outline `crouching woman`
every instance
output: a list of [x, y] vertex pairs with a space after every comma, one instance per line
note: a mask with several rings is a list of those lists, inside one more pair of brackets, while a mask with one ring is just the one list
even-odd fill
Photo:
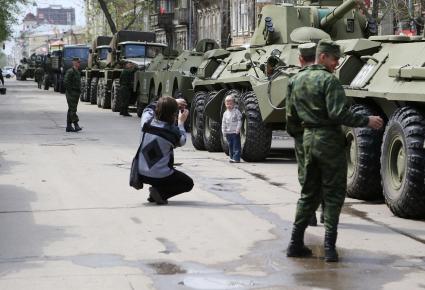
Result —
[[192, 178], [174, 168], [174, 148], [182, 146], [186, 143], [186, 133], [184, 128], [184, 124], [189, 114], [187, 109], [185, 100], [168, 97], [161, 97], [158, 101], [149, 105], [144, 111], [141, 118], [142, 136], [142, 142], [139, 154], [139, 173], [142, 177], [143, 183], [150, 184], [148, 201], [160, 205], [167, 204], [168, 199], [179, 194], [190, 191], [194, 185]]

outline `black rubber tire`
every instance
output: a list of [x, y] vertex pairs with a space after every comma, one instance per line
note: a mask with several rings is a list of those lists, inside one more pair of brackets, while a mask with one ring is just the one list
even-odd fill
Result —
[[239, 110], [241, 111], [242, 115], [241, 142], [242, 152], [241, 156], [244, 161], [251, 162], [256, 162], [264, 160], [269, 154], [271, 146], [272, 136], [272, 130], [266, 127], [262, 119], [257, 99], [255, 94], [253, 91], [249, 91], [241, 95], [239, 103]]
[[[383, 200], [380, 172], [380, 159], [383, 133], [383, 129], [377, 130], [368, 127], [356, 128], [352, 128], [344, 127], [344, 131], [346, 136], [348, 145], [346, 149], [347, 153], [348, 172], [347, 177], [347, 196], [352, 198], [364, 200]], [[365, 105], [359, 104], [355, 104], [349, 109], [354, 113], [361, 114], [366, 116], [375, 115], [379, 115], [375, 111]]]
[[120, 86], [119, 79], [114, 79], [116, 80], [113, 80], [111, 91], [111, 108], [112, 112], [119, 112], [121, 108], [120, 91]]
[[93, 104], [97, 104], [97, 89], [98, 79], [96, 78], [92, 78], [90, 84], [90, 103]]
[[50, 75], [46, 74], [43, 77], [43, 89], [45, 90], [49, 90], [50, 87], [49, 76]]
[[86, 102], [90, 102], [90, 89], [91, 79], [86, 79], [86, 84], [84, 96], [85, 96], [84, 101]]
[[193, 146], [198, 150], [205, 150], [204, 139], [203, 137], [204, 133], [204, 115], [205, 103], [207, 96], [206, 92], [201, 91], [196, 93], [192, 101], [191, 108], [190, 116], [191, 128], [191, 138]]
[[386, 127], [382, 146], [381, 165], [381, 173], [383, 190], [386, 204], [395, 215], [404, 218], [408, 218], [421, 219], [425, 218], [425, 188], [424, 184], [425, 172], [425, 151], [424, 147], [425, 135], [425, 118], [420, 112], [413, 108], [408, 106], [397, 109], [391, 117]]
[[86, 79], [85, 77], [81, 77], [80, 86], [80, 101], [85, 102], [86, 100], [86, 88], [87, 84], [86, 83]]
[[[222, 152], [221, 139], [221, 122], [222, 121], [218, 122], [210, 118], [204, 114], [204, 131], [203, 138], [205, 147], [207, 151], [212, 152]], [[207, 97], [206, 96], [205, 104], [207, 104], [210, 99], [214, 97], [217, 93], [217, 91], [214, 91], [209, 93]]]

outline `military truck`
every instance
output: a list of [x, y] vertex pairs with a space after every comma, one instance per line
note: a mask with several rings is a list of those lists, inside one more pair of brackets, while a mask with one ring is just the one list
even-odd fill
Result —
[[65, 92], [64, 81], [64, 76], [67, 70], [72, 67], [72, 59], [76, 57], [80, 58], [81, 65], [79, 69], [83, 70], [86, 68], [88, 60], [89, 51], [89, 47], [85, 45], [64, 45], [62, 49], [55, 51], [55, 53], [51, 55], [52, 79], [54, 91], [63, 93]]
[[[155, 33], [150, 32], [128, 31], [118, 31], [113, 37], [110, 43], [110, 47], [108, 51], [107, 64], [104, 70], [99, 70], [103, 77], [99, 77], [97, 88], [97, 103], [99, 107], [105, 108], [111, 108], [114, 112], [119, 111], [120, 107], [120, 96], [119, 98], [120, 88], [119, 79], [125, 63], [129, 61], [135, 64], [138, 70], [145, 70], [153, 58], [164, 49], [165, 45], [155, 42]], [[129, 103], [135, 103], [136, 94], [135, 93]]]
[[218, 44], [213, 39], [204, 39], [199, 42], [193, 51], [184, 51], [176, 57], [174, 53], [162, 54], [157, 56], [146, 71], [138, 71], [135, 77], [135, 85], [134, 89], [137, 93], [137, 112], [140, 117], [145, 106], [151, 102], [155, 97], [159, 97], [163, 95], [177, 97], [181, 97], [185, 98], [189, 105], [193, 97], [192, 83], [197, 70], [203, 59], [203, 54], [207, 51], [219, 48]]
[[[352, 9], [356, 1], [347, 1], [338, 7], [323, 11], [324, 7], [266, 6], [262, 11], [250, 48], [246, 51], [232, 53], [224, 51], [211, 51], [198, 71], [199, 78], [194, 85], [196, 93], [193, 103], [197, 106], [198, 115], [194, 117], [192, 122], [198, 129], [196, 141], [207, 148], [208, 142], [201, 143], [199, 135], [203, 133], [204, 140], [209, 141], [208, 137], [220, 138], [214, 131], [223, 111], [222, 97], [229, 89], [239, 92], [239, 106], [244, 116], [242, 132], [244, 158], [249, 161], [260, 160], [267, 156], [270, 144], [271, 129], [284, 127], [284, 102], [289, 77], [298, 70], [296, 47], [299, 42], [318, 39], [314, 26], [325, 31], [342, 46], [344, 54], [336, 73], [345, 88], [345, 92], [354, 102], [351, 110], [365, 114], [379, 114], [387, 121], [383, 130], [364, 128], [345, 128], [347, 140], [348, 178], [347, 195], [354, 198], [369, 200], [384, 198], [389, 208], [395, 215], [406, 218], [425, 218], [425, 95], [425, 56], [418, 53], [425, 48], [425, 37], [389, 36], [373, 36], [366, 38], [368, 30], [364, 17]], [[266, 78], [261, 67], [267, 57], [272, 54], [279, 57], [282, 62], [271, 77]], [[292, 27], [304, 18], [306, 8], [313, 12], [327, 12], [313, 15], [314, 23], [303, 23], [298, 27]], [[274, 43], [280, 39], [283, 45], [269, 47], [268, 43]], [[207, 90], [216, 91], [211, 98]]]
[[87, 68], [82, 71], [83, 76], [81, 79], [81, 91], [82, 93], [80, 99], [83, 101], [89, 102], [92, 104], [97, 104], [97, 86], [99, 78], [103, 77], [102, 73], [106, 65], [107, 57], [112, 37], [108, 36], [98, 36], [92, 43], [89, 53]]
[[18, 66], [16, 70], [16, 79], [19, 80], [24, 81], [28, 78], [34, 78], [34, 72], [35, 74], [37, 56], [34, 52], [30, 57], [29, 59], [25, 57], [20, 60], [20, 64]]

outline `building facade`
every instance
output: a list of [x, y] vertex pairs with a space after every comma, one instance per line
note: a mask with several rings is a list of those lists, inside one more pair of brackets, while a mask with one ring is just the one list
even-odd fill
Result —
[[196, 18], [195, 24], [196, 34], [196, 39], [199, 40], [207, 38], [215, 40], [219, 45], [219, 46], [224, 48], [231, 45], [231, 24], [230, 3], [235, 1], [221, 0], [211, 0], [209, 1], [193, 1]]
[[60, 5], [50, 5], [49, 7], [43, 8], [37, 8], [37, 19], [39, 23], [45, 23], [57, 25], [75, 25], [75, 8], [65, 8]]

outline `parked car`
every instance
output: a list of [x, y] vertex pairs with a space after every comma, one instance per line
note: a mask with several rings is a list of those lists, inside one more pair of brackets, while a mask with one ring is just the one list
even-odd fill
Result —
[[2, 69], [2, 73], [3, 77], [10, 78], [16, 75], [14, 74], [13, 70], [13, 67], [5, 67], [3, 68]]

